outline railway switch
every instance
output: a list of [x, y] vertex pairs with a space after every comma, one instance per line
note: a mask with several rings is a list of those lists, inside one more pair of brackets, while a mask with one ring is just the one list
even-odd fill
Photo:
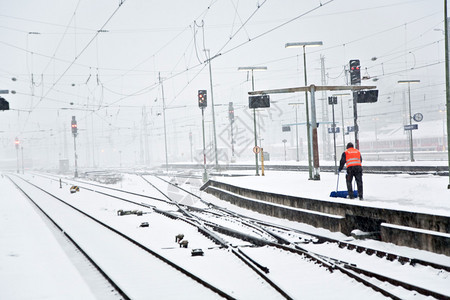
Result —
[[180, 248], [188, 248], [188, 240], [181, 240], [183, 241], [179, 242]]
[[204, 253], [202, 249], [198, 248], [197, 249], [193, 249], [191, 252], [191, 255], [194, 256], [203, 256]]
[[142, 211], [134, 210], [123, 210], [121, 209], [117, 211], [117, 215], [119, 216], [128, 215], [134, 214], [138, 216], [140, 216], [144, 213]]
[[175, 236], [175, 242], [179, 243], [179, 242], [183, 240], [184, 236], [184, 234], [179, 234]]

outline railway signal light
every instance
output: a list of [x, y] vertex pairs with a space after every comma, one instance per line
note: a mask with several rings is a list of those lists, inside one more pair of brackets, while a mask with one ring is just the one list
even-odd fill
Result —
[[360, 61], [358, 60], [350, 60], [349, 65], [350, 63], [350, 77], [351, 85], [360, 84], [361, 82], [360, 63]]
[[198, 90], [198, 104], [201, 109], [202, 107], [202, 109], [207, 107], [207, 91], [205, 90]]
[[230, 121], [234, 121], [234, 111], [233, 102], [229, 102], [229, 106], [228, 110], [229, 114], [229, 119]]
[[72, 133], [75, 137], [77, 134], [77, 122], [74, 115], [73, 117], [72, 115], [71, 127]]
[[18, 138], [16, 136], [15, 141], [15, 143], [14, 141], [16, 149], [20, 148], [19, 147], [20, 142]]

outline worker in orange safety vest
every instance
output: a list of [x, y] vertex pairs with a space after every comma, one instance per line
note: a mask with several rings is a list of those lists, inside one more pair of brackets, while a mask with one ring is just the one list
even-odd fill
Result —
[[339, 173], [343, 168], [345, 163], [347, 169], [347, 173], [346, 178], [347, 188], [349, 195], [349, 199], [354, 199], [354, 196], [352, 186], [352, 181], [354, 176], [357, 185], [358, 193], [359, 200], [363, 200], [363, 193], [362, 170], [362, 157], [360, 152], [357, 148], [356, 150], [351, 142], [347, 144], [347, 150], [342, 154], [339, 169]]

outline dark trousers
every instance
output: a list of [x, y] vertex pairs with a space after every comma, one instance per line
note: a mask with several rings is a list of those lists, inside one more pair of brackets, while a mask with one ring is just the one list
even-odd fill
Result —
[[353, 196], [352, 182], [353, 178], [354, 177], [356, 181], [358, 192], [358, 197], [361, 198], [363, 197], [363, 192], [362, 171], [362, 167], [360, 166], [353, 166], [347, 168], [347, 173], [346, 178], [347, 188], [351, 199]]

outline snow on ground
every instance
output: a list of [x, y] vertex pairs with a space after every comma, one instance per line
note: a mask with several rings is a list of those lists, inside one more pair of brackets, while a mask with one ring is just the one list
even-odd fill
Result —
[[364, 201], [328, 197], [331, 191], [336, 191], [338, 176], [339, 180], [338, 190], [343, 191], [347, 190], [345, 180], [345, 171], [341, 172], [339, 176], [329, 172], [320, 172], [320, 181], [308, 180], [308, 173], [304, 172], [278, 171], [266, 171], [264, 176], [253, 176], [256, 171], [235, 171], [223, 173], [223, 175], [252, 175], [243, 177], [226, 177], [216, 176], [212, 179], [219, 181], [246, 188], [281, 194], [332, 201], [343, 202], [355, 201], [360, 205], [364, 205], [419, 212], [450, 216], [450, 191], [447, 187], [450, 181], [447, 176], [397, 174], [393, 175], [373, 174], [363, 174]]
[[25, 197], [17, 197], [17, 189], [4, 178], [0, 178], [0, 184], [1, 190], [0, 201], [2, 209], [0, 211], [0, 299], [97, 299], [86, 282], [71, 261], [42, 218], [36, 213], [35, 209]]
[[[43, 222], [26, 199], [19, 197], [17, 191], [6, 178], [0, 178], [0, 204], [2, 208], [0, 212], [0, 289], [0, 299], [28, 299], [33, 298], [56, 299], [82, 299], [97, 298], [95, 291], [88, 284], [61, 248], [60, 243], [56, 242], [54, 236], [45, 229], [48, 225]], [[254, 171], [231, 172], [235, 174], [251, 176], [227, 177], [215, 176], [213, 179], [240, 186], [272, 192], [342, 202], [354, 201], [361, 205], [384, 207], [437, 214], [450, 216], [450, 192], [447, 188], [449, 177], [429, 175], [412, 176], [403, 174], [395, 175], [386, 175], [364, 174], [364, 201], [330, 198], [329, 193], [336, 189], [336, 174], [322, 172], [320, 181], [308, 180], [308, 174], [303, 172], [278, 172], [266, 170], [265, 176], [254, 176]], [[370, 240], [365, 241], [355, 240], [340, 233], [332, 233], [327, 230], [313, 227], [309, 225], [267, 216], [239, 208], [205, 193], [199, 192], [191, 184], [182, 186], [201, 195], [203, 199], [244, 214], [282, 225], [346, 240], [350, 240], [368, 247], [392, 252], [411, 257], [433, 261], [441, 264], [450, 265], [450, 257], [429, 252]], [[136, 175], [125, 175], [123, 181], [114, 186], [137, 192], [144, 192], [150, 187]], [[339, 190], [345, 190], [344, 176], [341, 172]], [[321, 279], [317, 277], [309, 277], [319, 288]], [[50, 186], [56, 185], [48, 180]], [[276, 272], [283, 272], [282, 268]], [[310, 290], [313, 295], [319, 296]]]

